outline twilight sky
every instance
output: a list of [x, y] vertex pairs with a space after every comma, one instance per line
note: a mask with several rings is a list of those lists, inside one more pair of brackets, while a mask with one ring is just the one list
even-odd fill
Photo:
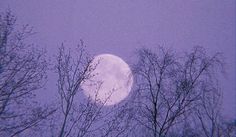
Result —
[[18, 24], [30, 24], [37, 33], [32, 39], [34, 43], [47, 49], [49, 54], [53, 55], [57, 53], [57, 47], [64, 41], [67, 46], [74, 47], [79, 41], [79, 39], [83, 39], [90, 53], [95, 55], [105, 53], [110, 53], [122, 57], [126, 62], [130, 63], [130, 59], [136, 49], [142, 47], [155, 48], [155, 46], [160, 45], [173, 48], [181, 52], [185, 50], [189, 50], [194, 46], [199, 45], [204, 47], [211, 53], [218, 51], [224, 52], [226, 64], [227, 77], [221, 80], [222, 89], [224, 93], [224, 100], [223, 104], [224, 114], [229, 117], [236, 116], [236, 88], [235, 84], [236, 78], [236, 19], [236, 1], [234, 0], [143, 0], [0, 0], [0, 11], [2, 12], [9, 7], [18, 18]]

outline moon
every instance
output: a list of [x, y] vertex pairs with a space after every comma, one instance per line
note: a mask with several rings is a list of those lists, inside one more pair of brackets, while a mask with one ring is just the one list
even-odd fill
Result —
[[128, 64], [119, 57], [111, 54], [100, 54], [102, 55], [95, 56], [92, 62], [92, 66], [95, 66], [95, 68], [91, 73], [91, 78], [90, 78], [82, 84], [82, 88], [86, 96], [91, 98], [94, 101], [98, 101], [98, 100], [108, 106], [117, 104], [126, 98], [131, 90], [133, 82], [133, 76], [130, 68]]

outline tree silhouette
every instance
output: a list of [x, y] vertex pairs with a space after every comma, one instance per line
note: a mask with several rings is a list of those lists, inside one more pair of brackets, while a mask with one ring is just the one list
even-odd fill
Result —
[[[85, 49], [84, 42], [81, 40], [76, 50], [66, 50], [63, 44], [59, 49], [59, 52], [57, 57], [56, 72], [58, 76], [58, 80], [57, 83], [59, 99], [58, 108], [59, 109], [58, 114], [53, 118], [55, 122], [52, 129], [57, 129], [53, 134], [53, 136], [66, 137], [75, 136], [79, 137], [90, 136], [99, 136], [103, 137], [114, 136], [122, 136], [127, 133], [128, 128], [130, 127], [127, 119], [129, 114], [129, 108], [126, 102], [120, 105], [110, 106], [109, 109], [105, 107], [106, 102], [111, 98], [108, 95], [104, 102], [104, 100], [100, 100], [98, 96], [99, 91], [103, 81], [94, 81], [94, 83], [97, 87], [95, 93], [95, 98], [88, 97], [83, 94], [81, 87], [82, 84], [89, 80], [97, 74], [92, 73], [96, 68], [99, 62], [93, 62], [93, 58], [89, 56]], [[116, 92], [113, 90], [109, 92]], [[126, 122], [123, 121], [127, 120]]]
[[44, 51], [32, 48], [31, 44], [28, 44], [24, 41], [33, 34], [32, 28], [25, 24], [21, 29], [17, 29], [16, 18], [9, 10], [5, 13], [0, 15], [0, 136], [47, 136], [70, 137], [86, 137], [90, 136], [111, 137], [136, 137], [140, 136], [144, 137], [148, 136], [153, 137], [183, 137], [187, 136], [198, 137], [234, 137], [236, 132], [236, 126], [231, 122], [227, 122], [221, 114], [222, 92], [218, 81], [220, 76], [224, 70], [224, 63], [222, 55], [219, 52], [211, 56], [201, 47], [194, 47], [193, 50], [182, 55], [176, 53], [163, 47], [159, 47], [158, 51], [143, 48], [138, 50], [137, 61], [133, 67], [133, 73], [135, 77], [135, 82], [134, 89], [129, 97], [120, 103], [113, 106], [105, 106], [109, 96], [106, 101], [102, 101], [98, 98], [98, 94], [103, 81], [93, 81], [97, 88], [95, 92], [95, 99], [83, 94], [81, 85], [96, 75], [92, 73], [96, 68], [99, 62], [94, 63], [92, 57], [86, 52], [84, 42], [81, 40], [76, 50], [67, 50], [63, 44], [61, 46], [57, 55], [54, 69], [57, 75], [57, 93], [58, 97], [54, 105], [46, 104], [47, 107], [41, 107], [35, 100], [35, 91], [43, 87], [46, 81], [48, 65], [46, 60]]
[[[161, 47], [159, 52], [156, 53], [147, 49], [141, 49], [138, 53], [139, 58], [138, 62], [135, 66], [134, 69], [136, 77], [138, 89], [133, 102], [135, 107], [137, 108], [137, 115], [135, 119], [138, 124], [146, 131], [145, 135], [157, 137], [168, 136], [173, 131], [175, 127], [182, 123], [187, 116], [191, 114], [197, 109], [202, 112], [208, 110], [213, 107], [205, 108], [200, 104], [208, 105], [207, 102], [203, 102], [203, 96], [207, 94], [206, 89], [209, 83], [216, 79], [217, 69], [223, 65], [220, 56], [218, 53], [213, 56], [207, 56], [203, 48], [199, 47], [195, 47], [193, 51], [184, 55], [183, 57], [179, 57], [170, 50], [167, 50]], [[211, 86], [213, 89], [215, 85], [212, 82]], [[219, 104], [213, 104], [217, 106], [213, 106], [218, 108]], [[210, 97], [214, 98], [216, 93]]]
[[12, 11], [8, 11], [5, 13], [0, 15], [0, 136], [14, 136], [21, 133], [26, 130], [34, 126], [35, 126], [53, 112], [48, 110], [47, 108], [38, 107], [37, 103], [30, 102], [28, 101], [33, 101], [34, 93], [32, 92], [42, 87], [45, 83], [47, 64], [44, 58], [44, 55], [42, 51], [35, 49], [31, 49], [24, 41], [28, 36], [32, 35], [32, 29], [27, 25], [23, 26], [23, 30], [15, 30], [16, 24], [16, 17], [10, 13]]
[[[59, 128], [59, 137], [73, 136], [82, 137], [87, 135], [90, 131], [91, 126], [97, 121], [101, 119], [102, 109], [105, 103], [99, 100], [99, 98], [94, 98], [96, 99], [92, 101], [90, 97], [86, 98], [81, 98], [81, 84], [92, 77], [93, 77], [92, 72], [97, 66], [93, 63], [92, 65], [92, 59], [85, 51], [82, 39], [77, 47], [76, 56], [72, 56], [70, 51], [66, 51], [63, 45], [59, 48], [59, 53], [57, 57], [56, 73], [58, 74], [58, 80], [57, 84], [58, 88], [58, 93], [60, 97], [60, 105], [61, 115], [62, 121]], [[96, 94], [99, 90], [100, 84], [98, 84]]]

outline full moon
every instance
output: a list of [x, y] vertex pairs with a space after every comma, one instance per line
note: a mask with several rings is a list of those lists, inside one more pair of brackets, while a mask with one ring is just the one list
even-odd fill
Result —
[[120, 57], [114, 55], [108, 54], [102, 54], [97, 56], [93, 59], [92, 64], [95, 68], [91, 73], [91, 78], [90, 78], [83, 83], [82, 84], [82, 88], [86, 96], [91, 98], [94, 102], [98, 100], [106, 105], [113, 105], [118, 103], [126, 98], [131, 90], [133, 82], [133, 76], [131, 71], [127, 63], [123, 61]]

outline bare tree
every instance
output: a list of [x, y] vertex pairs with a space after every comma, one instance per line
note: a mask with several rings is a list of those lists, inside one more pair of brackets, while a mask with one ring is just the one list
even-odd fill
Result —
[[48, 109], [40, 107], [35, 103], [33, 103], [34, 91], [40, 88], [44, 85], [46, 75], [47, 64], [44, 58], [44, 55], [42, 51], [35, 49], [31, 49], [29, 44], [25, 44], [24, 40], [29, 36], [32, 35], [32, 29], [27, 25], [23, 26], [23, 29], [19, 31], [15, 30], [16, 26], [16, 18], [9, 10], [5, 13], [0, 15], [0, 136], [13, 136], [17, 135], [30, 128], [38, 124], [42, 120], [52, 113]]
[[[60, 97], [60, 108], [62, 113], [61, 117], [62, 121], [59, 128], [59, 137], [63, 137], [72, 136], [82, 137], [92, 132], [90, 131], [92, 126], [97, 120], [101, 119], [102, 108], [103, 108], [105, 103], [96, 98], [93, 100], [89, 97], [83, 97], [82, 93], [81, 84], [92, 77], [93, 77], [92, 71], [96, 68], [96, 63], [92, 63], [92, 58], [89, 57], [84, 48], [82, 39], [77, 47], [77, 51], [75, 56], [71, 55], [71, 51], [66, 51], [63, 45], [60, 47], [59, 52], [57, 59], [57, 63], [56, 68], [58, 76], [58, 80], [57, 84], [58, 88], [58, 93]], [[95, 83], [98, 85], [96, 93], [98, 93], [100, 84]]]
[[[162, 50], [160, 57], [159, 57], [154, 53], [147, 49], [141, 49], [138, 54], [139, 54], [139, 59], [137, 64], [134, 69], [136, 76], [137, 83], [138, 87], [136, 99], [134, 104], [137, 109], [138, 114], [136, 118], [137, 122], [141, 125], [146, 128], [147, 132], [149, 132], [145, 134], [151, 135], [156, 137], [164, 135], [168, 129], [168, 127], [172, 125], [172, 118], [173, 114], [168, 114], [174, 112], [170, 109], [174, 109], [166, 97], [167, 94], [165, 92], [169, 86], [165, 87], [167, 84], [170, 84], [171, 77], [170, 72], [173, 72], [172, 68], [176, 68], [176, 64], [172, 54], [168, 51]], [[162, 113], [165, 112], [166, 114]]]
[[183, 68], [185, 76], [185, 79], [191, 83], [195, 83], [193, 86], [198, 96], [196, 101], [194, 99], [194, 109], [189, 113], [185, 114], [184, 119], [183, 127], [182, 136], [222, 136], [222, 128], [224, 119], [221, 114], [222, 91], [219, 89], [218, 79], [220, 75], [224, 71], [224, 67], [223, 58], [220, 53], [217, 53], [212, 56], [208, 56], [204, 50], [204, 49], [200, 47], [196, 47], [192, 52], [186, 54], [186, 58], [184, 62]]
[[128, 118], [131, 113], [128, 113], [130, 108], [127, 104], [128, 102], [121, 104], [107, 107], [105, 106], [106, 102], [110, 99], [110, 97], [115, 90], [111, 91], [105, 100], [100, 100], [98, 95], [100, 88], [102, 84], [102, 81], [93, 81], [97, 88], [95, 92], [95, 98], [88, 97], [84, 95], [81, 88], [82, 84], [86, 82], [91, 80], [96, 74], [93, 73], [99, 63], [100, 62], [94, 62], [92, 58], [88, 54], [85, 50], [85, 46], [82, 39], [77, 47], [76, 52], [74, 52], [65, 49], [63, 45], [59, 48], [59, 53], [57, 57], [56, 73], [58, 74], [58, 81], [57, 81], [59, 100], [59, 109], [61, 110], [55, 118], [60, 120], [60, 122], [55, 122], [53, 129], [57, 128], [57, 133], [53, 136], [66, 137], [75, 136], [79, 137], [90, 136], [99, 136], [103, 137], [114, 136], [123, 136], [129, 132], [127, 132], [129, 125]]
[[167, 136], [174, 127], [180, 123], [184, 121], [185, 116], [193, 112], [202, 96], [203, 92], [203, 88], [207, 86], [203, 85], [216, 74], [215, 71], [218, 66], [222, 63], [219, 57], [219, 53], [209, 58], [201, 47], [197, 47], [189, 54], [187, 54], [183, 57], [177, 57], [172, 51], [161, 48], [161, 52], [155, 53], [147, 49], [142, 49], [138, 51], [139, 58], [138, 63], [135, 65], [134, 70], [135, 71], [138, 88], [134, 103], [135, 107], [137, 107], [137, 112], [136, 120], [142, 127], [146, 129], [148, 135], [156, 137]]
[[[211, 57], [207, 56], [206, 52], [202, 48], [198, 47], [192, 53], [188, 54], [187, 55], [187, 59], [188, 58], [185, 64], [186, 71], [188, 75], [188, 81], [192, 81], [197, 78], [198, 78], [195, 83], [196, 87], [197, 88], [198, 88], [199, 99], [196, 103], [195, 110], [194, 108], [195, 115], [196, 115], [200, 125], [196, 125], [195, 130], [196, 129], [198, 129], [196, 127], [201, 127], [198, 134], [202, 136], [211, 137], [218, 137], [223, 136], [222, 128], [223, 122], [221, 111], [222, 93], [219, 86], [218, 81], [219, 72], [224, 70], [223, 66], [224, 68], [223, 59], [220, 53], [216, 53], [215, 55]], [[204, 132], [199, 132], [202, 131]]]

